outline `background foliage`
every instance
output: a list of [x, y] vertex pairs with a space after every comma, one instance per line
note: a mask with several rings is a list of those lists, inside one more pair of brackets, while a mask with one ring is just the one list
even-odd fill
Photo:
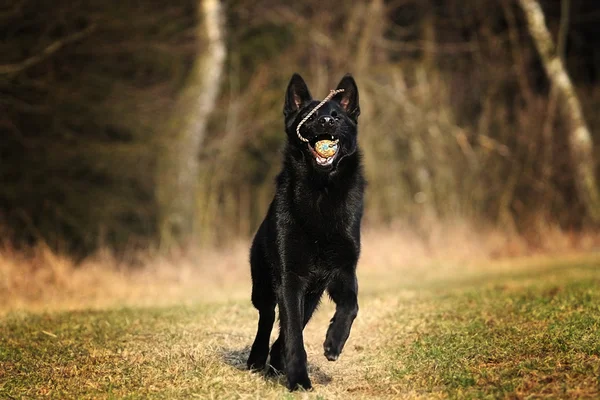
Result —
[[[283, 94], [291, 73], [298, 71], [308, 80], [313, 95], [321, 99], [346, 71], [355, 74], [361, 91], [360, 139], [369, 183], [366, 220], [368, 225], [406, 224], [425, 236], [433, 224], [461, 220], [530, 235], [556, 224], [567, 230], [588, 227], [585, 211], [575, 191], [565, 124], [524, 22], [522, 12], [512, 0], [466, 1], [378, 0], [341, 3], [328, 0], [295, 2], [287, 6], [272, 0], [251, 1], [233, 0], [223, 3], [228, 56], [220, 97], [209, 124], [206, 139], [198, 152], [201, 168], [196, 196], [195, 239], [204, 243], [227, 244], [231, 238], [250, 236], [268, 208], [284, 138], [282, 118]], [[106, 244], [118, 250], [152, 245], [157, 241], [156, 163], [166, 142], [165, 123], [176, 110], [174, 106], [198, 51], [196, 1], [169, 3], [154, 1], [47, 1], [19, 0], [0, 8], [0, 220], [7, 234], [18, 243], [47, 242], [53, 247], [84, 254]], [[598, 77], [600, 70], [600, 4], [582, 0], [569, 1], [568, 21], [559, 1], [541, 1], [550, 30], [557, 41], [584, 108], [585, 118], [598, 144], [600, 94]]]

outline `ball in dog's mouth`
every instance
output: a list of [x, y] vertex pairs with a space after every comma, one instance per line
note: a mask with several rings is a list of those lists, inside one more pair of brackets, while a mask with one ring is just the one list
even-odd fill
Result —
[[328, 166], [332, 164], [336, 154], [338, 150], [338, 141], [332, 137], [329, 138], [318, 140], [313, 143], [309, 143], [309, 148], [315, 159], [318, 165], [323, 166]]

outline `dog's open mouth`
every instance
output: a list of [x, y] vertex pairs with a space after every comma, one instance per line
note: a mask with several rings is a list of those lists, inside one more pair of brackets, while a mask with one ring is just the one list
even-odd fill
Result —
[[338, 152], [339, 148], [339, 140], [335, 139], [332, 135], [322, 134], [315, 137], [309, 141], [308, 146], [311, 153], [315, 158], [318, 165], [323, 166], [328, 166], [332, 164]]

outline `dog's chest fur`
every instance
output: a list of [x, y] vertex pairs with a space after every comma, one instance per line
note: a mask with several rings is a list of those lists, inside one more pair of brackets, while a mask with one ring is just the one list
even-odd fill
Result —
[[284, 243], [280, 243], [280, 253], [293, 254], [292, 259], [303, 259], [301, 274], [306, 278], [307, 290], [311, 292], [319, 292], [334, 278], [341, 268], [352, 268], [360, 251], [360, 219], [362, 215], [362, 201], [364, 182], [358, 164], [358, 155], [356, 155], [357, 161], [346, 159], [347, 163], [340, 166], [341, 170], [328, 181], [322, 181], [308, 177], [299, 178], [294, 174], [284, 170], [277, 180], [276, 208], [283, 212], [278, 213], [287, 217], [279, 219], [276, 228], [280, 236], [288, 238]]

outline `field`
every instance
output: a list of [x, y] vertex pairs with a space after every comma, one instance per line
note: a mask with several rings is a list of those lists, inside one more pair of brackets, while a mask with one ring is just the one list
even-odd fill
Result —
[[161, 301], [159, 292], [156, 302], [84, 303], [58, 305], [44, 309], [41, 305], [5, 309], [0, 321], [0, 398], [215, 398], [313, 398], [317, 399], [352, 398], [540, 398], [599, 398], [600, 392], [600, 255], [591, 253], [557, 258], [520, 258], [502, 262], [405, 264], [403, 268], [388, 260], [376, 267], [372, 254], [360, 269], [360, 312], [341, 358], [333, 364], [322, 356], [322, 343], [333, 306], [326, 299], [304, 332], [314, 392], [289, 394], [279, 380], [245, 371], [245, 361], [255, 332], [257, 315], [249, 301], [249, 284], [244, 274], [234, 281], [221, 281], [220, 296], [208, 296], [215, 278], [203, 277], [206, 286], [196, 286], [197, 295], [190, 300]]

